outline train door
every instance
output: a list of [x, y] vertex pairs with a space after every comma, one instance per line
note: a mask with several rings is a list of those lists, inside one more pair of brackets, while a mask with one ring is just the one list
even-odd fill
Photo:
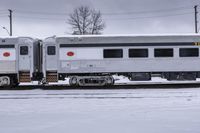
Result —
[[56, 46], [46, 46], [46, 54], [45, 52], [46, 56], [46, 81], [49, 82], [56, 82], [58, 81], [57, 68], [58, 70], [57, 65], [58, 60], [57, 59], [57, 55]]
[[19, 81], [22, 82], [30, 82], [31, 80], [30, 72], [31, 70], [31, 54], [30, 49], [31, 49], [29, 45], [24, 44], [20, 44], [22, 45], [19, 45]]
[[47, 48], [46, 55], [47, 53], [46, 60], [46, 66], [48, 71], [53, 71], [57, 70], [57, 59], [56, 46], [47, 46]]

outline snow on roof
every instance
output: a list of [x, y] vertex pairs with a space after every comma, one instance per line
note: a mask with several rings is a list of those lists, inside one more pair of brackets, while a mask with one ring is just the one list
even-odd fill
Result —
[[180, 34], [176, 33], [178, 34], [115, 34], [99, 35], [71, 35], [57, 36], [53, 36], [53, 38], [57, 37], [56, 38], [73, 37], [79, 37], [77, 38], [81, 37], [79, 38], [90, 37], [151, 37], [158, 36], [162, 37], [163, 35], [163, 37], [168, 36], [199, 36], [200, 38], [200, 34], [191, 34], [193, 33], [189, 34]]
[[30, 37], [26, 36], [3, 36], [5, 37], [0, 37], [0, 39], [11, 39], [24, 38], [33, 40], [37, 40], [37, 38]]
[[7, 39], [18, 38], [18, 36], [4, 36], [0, 37], [0, 39]]

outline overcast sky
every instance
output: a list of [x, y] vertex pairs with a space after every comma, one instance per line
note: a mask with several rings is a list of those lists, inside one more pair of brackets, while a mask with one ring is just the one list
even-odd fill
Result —
[[[75, 8], [81, 5], [86, 5], [97, 10], [101, 11], [106, 24], [106, 28], [103, 33], [106, 34], [154, 34], [185, 33], [194, 33], [194, 11], [193, 6], [196, 4], [200, 4], [200, 1], [196, 0], [0, 0], [0, 25], [9, 29], [9, 24], [8, 13], [7, 9], [13, 9], [13, 35], [18, 36], [30, 36], [43, 38], [55, 35], [63, 35], [71, 33], [70, 26], [66, 23], [68, 18], [68, 14], [72, 12], [74, 8]], [[7, 36], [7, 32], [1, 27], [0, 28], [0, 36]], [[198, 11], [200, 12], [200, 6]], [[200, 13], [199, 17], [200, 20]]]

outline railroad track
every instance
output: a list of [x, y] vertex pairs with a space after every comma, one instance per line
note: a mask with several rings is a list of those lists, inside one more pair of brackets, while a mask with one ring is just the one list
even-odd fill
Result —
[[0, 90], [23, 90], [36, 89], [53, 90], [66, 90], [83, 89], [83, 90], [86, 89], [138, 89], [143, 88], [141, 89], [149, 88], [147, 89], [156, 88], [170, 88], [174, 89], [183, 88], [192, 88], [196, 87], [196, 88], [200, 87], [200, 82], [191, 82], [181, 81], [179, 82], [143, 82], [129, 83], [125, 83], [121, 84], [117, 83], [116, 85], [112, 86], [88, 86], [74, 87], [67, 85], [60, 84], [42, 85], [30, 85], [32, 84], [26, 85], [21, 85], [15, 88], [4, 87], [0, 88]]

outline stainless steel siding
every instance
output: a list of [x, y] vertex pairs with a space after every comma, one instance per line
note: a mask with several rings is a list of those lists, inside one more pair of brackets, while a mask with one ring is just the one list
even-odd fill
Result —
[[1, 74], [4, 73], [2, 74], [7, 73], [15, 73], [16, 71], [16, 61], [0, 61], [0, 74]]

